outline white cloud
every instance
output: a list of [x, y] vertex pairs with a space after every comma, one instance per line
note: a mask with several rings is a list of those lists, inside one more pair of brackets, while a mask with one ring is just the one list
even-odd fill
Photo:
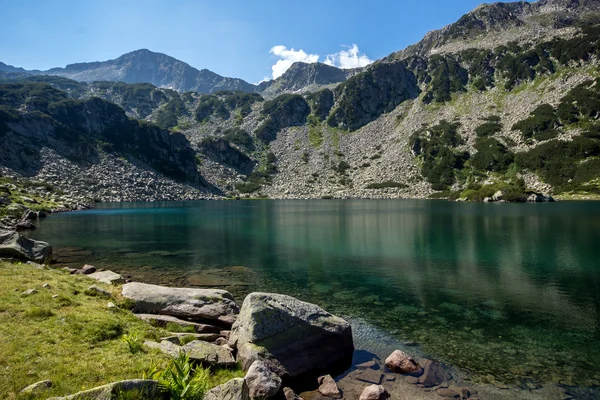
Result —
[[[312, 63], [317, 63], [321, 57], [317, 54], [309, 54], [302, 50], [289, 49], [283, 45], [279, 45], [272, 48], [269, 52], [280, 59], [272, 66], [272, 79], [276, 79], [285, 73], [293, 63], [297, 62]], [[347, 49], [336, 53], [327, 55], [324, 63], [333, 66], [344, 69], [363, 67], [368, 65], [374, 62], [366, 54], [361, 53], [357, 45], [353, 44], [352, 46], [343, 46]]]
[[339, 52], [334, 54], [330, 54], [326, 57], [325, 64], [331, 65], [340, 68], [345, 69], [363, 67], [371, 64], [374, 60], [369, 59], [367, 55], [360, 52], [358, 47], [355, 43], [351, 46], [346, 46], [348, 50], [342, 50]]
[[272, 67], [272, 75], [274, 80], [279, 77], [295, 62], [316, 63], [319, 59], [319, 55], [315, 54], [308, 54], [303, 50], [288, 49], [286, 46], [280, 45], [273, 47], [269, 52], [280, 58]]

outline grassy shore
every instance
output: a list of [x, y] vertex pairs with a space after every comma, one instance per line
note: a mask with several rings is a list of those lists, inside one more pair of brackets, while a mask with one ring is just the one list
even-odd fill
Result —
[[[140, 342], [146, 339], [156, 340], [169, 334], [165, 331], [151, 326], [135, 317], [128, 308], [128, 302], [120, 295], [120, 288], [104, 285], [80, 275], [68, 275], [59, 270], [39, 269], [29, 264], [13, 264], [0, 261], [0, 399], [29, 399], [68, 395], [118, 380], [141, 378], [154, 368], [163, 368], [169, 363], [169, 357], [156, 351], [143, 350], [133, 353], [124, 337], [135, 338]], [[38, 397], [19, 395], [20, 390], [33, 383], [48, 379], [53, 381], [53, 388]], [[211, 387], [240, 375], [240, 371], [219, 371], [212, 374], [210, 380]], [[91, 284], [103, 287], [112, 294], [112, 298], [93, 296], [85, 293]], [[37, 293], [26, 296], [20, 294], [29, 289], [35, 289]], [[107, 307], [109, 301], [115, 303], [118, 308]], [[42, 288], [47, 283], [50, 288]]]

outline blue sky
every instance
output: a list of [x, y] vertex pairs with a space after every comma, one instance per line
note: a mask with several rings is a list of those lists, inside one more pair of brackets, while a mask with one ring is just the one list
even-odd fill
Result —
[[480, 0], [293, 0], [94, 0], [22, 0], [1, 0], [2, 22], [0, 26], [0, 62], [29, 69], [46, 69], [77, 62], [104, 61], [136, 49], [145, 48], [173, 56], [199, 69], [206, 68], [225, 76], [238, 77], [253, 83], [280, 74], [293, 60], [327, 61], [339, 66], [365, 63], [385, 56], [420, 40], [426, 32], [452, 23], [479, 4]]

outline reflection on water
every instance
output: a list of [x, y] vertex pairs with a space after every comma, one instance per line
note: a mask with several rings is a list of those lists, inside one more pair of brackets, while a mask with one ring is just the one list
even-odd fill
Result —
[[274, 291], [293, 295], [350, 318], [360, 318], [401, 341], [417, 342], [423, 352], [461, 368], [476, 382], [497, 381], [529, 387], [546, 382], [588, 386], [600, 383], [600, 351], [596, 343], [599, 338], [600, 270], [599, 256], [600, 203], [516, 204], [470, 204], [435, 201], [231, 201], [175, 203], [108, 204], [91, 211], [58, 215], [43, 221], [33, 237], [53, 243], [60, 259], [70, 262], [86, 262], [112, 268], [142, 280], [173, 284], [224, 286], [240, 297], [249, 291]]

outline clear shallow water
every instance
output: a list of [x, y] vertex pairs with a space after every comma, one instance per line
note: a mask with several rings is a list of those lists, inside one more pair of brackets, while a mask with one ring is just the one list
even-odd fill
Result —
[[60, 262], [80, 264], [84, 262], [113, 269], [142, 281], [191, 286], [197, 285], [224, 286], [240, 299], [248, 291], [273, 291], [292, 295], [372, 327], [358, 331], [360, 345], [375, 352], [395, 341], [418, 343], [413, 352], [422, 352], [457, 367], [476, 383], [502, 382], [527, 387], [551, 383], [573, 386], [600, 385], [600, 202], [565, 202], [553, 204], [481, 204], [418, 200], [349, 200], [345, 201], [214, 201], [177, 203], [99, 204], [95, 210], [55, 215], [43, 221], [32, 237], [51, 242]]

